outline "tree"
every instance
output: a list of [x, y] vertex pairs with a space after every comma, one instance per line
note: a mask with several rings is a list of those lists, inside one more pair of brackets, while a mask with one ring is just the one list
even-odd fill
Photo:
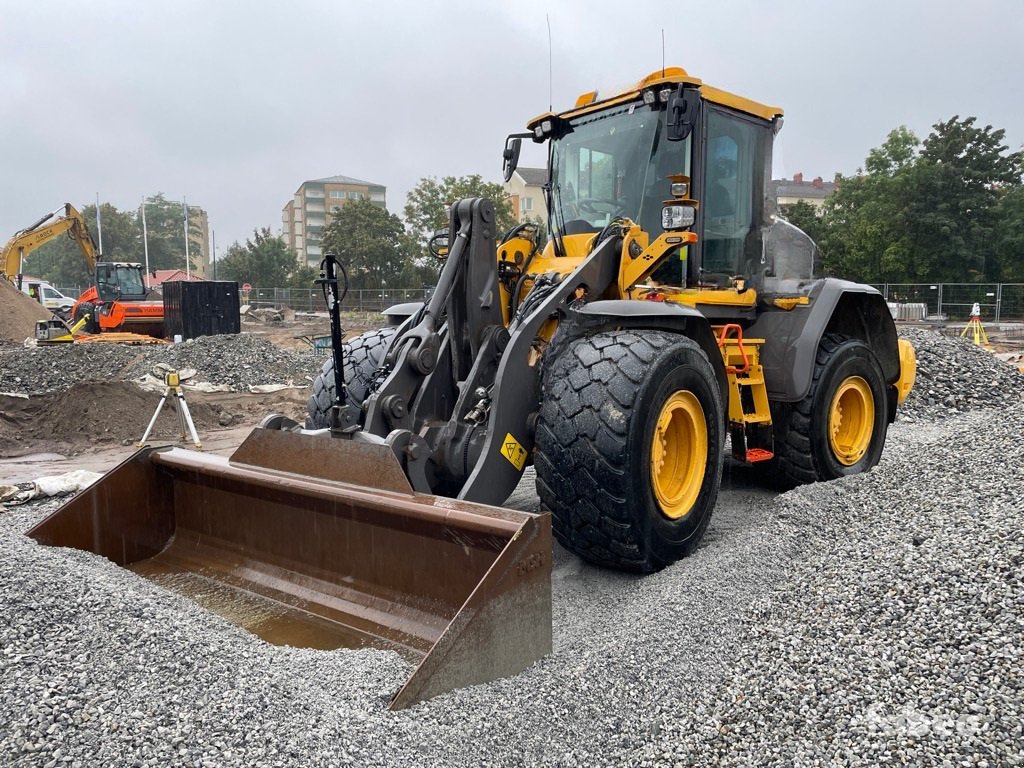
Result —
[[996, 207], [995, 225], [993, 237], [993, 246], [994, 256], [999, 272], [999, 280], [1007, 282], [1024, 282], [1024, 185], [1017, 185], [1005, 191]]
[[817, 207], [805, 201], [801, 200], [796, 203], [780, 206], [780, 215], [787, 221], [802, 230], [816, 242], [820, 243], [824, 229], [821, 215]]
[[309, 265], [295, 265], [295, 267], [288, 277], [286, 284], [288, 288], [299, 289], [310, 289], [316, 287], [314, 282], [319, 276], [319, 270]]
[[323, 233], [321, 247], [324, 253], [333, 251], [347, 271], [351, 289], [370, 288], [401, 287], [409, 264], [409, 257], [404, 247], [408, 242], [404, 237], [403, 225], [398, 217], [368, 200], [352, 200], [334, 211], [332, 218]]
[[481, 197], [491, 199], [495, 206], [498, 238], [518, 223], [512, 208], [511, 199], [499, 183], [484, 182], [479, 174], [460, 177], [448, 176], [439, 181], [433, 177], [425, 177], [408, 193], [404, 211], [406, 227], [416, 246], [414, 257], [418, 264], [425, 264], [429, 258], [426, 248], [427, 239], [437, 230], [446, 227], [449, 222], [449, 209], [452, 204], [466, 198]]
[[920, 142], [908, 128], [901, 126], [891, 131], [882, 146], [871, 150], [865, 164], [868, 173], [860, 171], [854, 176], [840, 178], [837, 191], [827, 199], [823, 207], [819, 244], [822, 250], [824, 272], [831, 275], [868, 282], [902, 282], [921, 271], [921, 265], [913, 264], [906, 224], [906, 210], [913, 171]]
[[825, 204], [822, 243], [827, 272], [870, 282], [938, 282], [997, 281], [1018, 273], [1014, 256], [1017, 234], [1012, 223], [1019, 210], [1015, 190], [1021, 188], [1022, 152], [1010, 153], [1003, 141], [1005, 131], [976, 126], [976, 117], [954, 118], [935, 124], [932, 133], [921, 143], [905, 126], [893, 130], [883, 145], [870, 151], [865, 165], [867, 172], [841, 180], [840, 188]]
[[269, 228], [254, 229], [253, 238], [247, 240], [244, 247], [237, 242], [228, 247], [226, 254], [218, 263], [218, 278], [251, 284], [258, 287], [282, 287], [288, 284], [289, 275], [298, 268], [295, 253], [287, 247], [282, 237], [271, 235]]
[[[184, 206], [180, 203], [166, 200], [161, 192], [154, 196], [146, 198], [145, 205], [146, 228], [149, 258], [150, 269], [185, 269], [185, 261]], [[201, 233], [197, 222], [192, 221], [190, 216], [189, 227], [189, 242], [190, 269], [195, 270], [199, 257], [199, 249], [190, 244], [201, 242]], [[142, 262], [141, 254], [133, 260]]]
[[[121, 212], [109, 203], [102, 203], [100, 207], [102, 230], [102, 253], [100, 249], [100, 233], [96, 225], [96, 207], [93, 203], [79, 208], [97, 247], [97, 258], [125, 261], [136, 261], [141, 242], [135, 214], [131, 211]], [[65, 287], [90, 285], [92, 279], [81, 251], [76, 243], [69, 237], [59, 237], [34, 251], [26, 261], [25, 271], [30, 274], [37, 275], [56, 285]]]
[[1008, 188], [1021, 183], [1022, 152], [1009, 153], [1004, 143], [1005, 131], [993, 129], [991, 124], [979, 129], [974, 116], [963, 119], [956, 116], [947, 121], [935, 124], [932, 132], [925, 140], [918, 162], [915, 193], [910, 208], [916, 246], [922, 250], [946, 254], [945, 261], [935, 265], [934, 280], [996, 281], [1000, 279], [1000, 270], [994, 247], [998, 202]]

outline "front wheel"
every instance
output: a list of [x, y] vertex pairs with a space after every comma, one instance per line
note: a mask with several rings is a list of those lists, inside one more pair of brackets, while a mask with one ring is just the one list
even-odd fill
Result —
[[863, 341], [829, 333], [820, 342], [810, 391], [803, 400], [795, 404], [775, 406], [773, 417], [777, 431], [774, 466], [791, 485], [829, 480], [866, 471], [879, 462], [888, 427], [886, 389], [881, 368], [871, 348]]
[[[347, 402], [360, 407], [368, 397], [372, 378], [383, 358], [397, 329], [393, 327], [386, 327], [377, 330], [366, 332], [344, 344], [343, 361], [345, 386]], [[334, 358], [331, 354], [313, 382], [310, 397], [307, 404], [306, 429], [321, 429], [330, 426], [330, 412], [335, 400]]]
[[623, 570], [653, 572], [683, 557], [698, 544], [707, 526], [719, 492], [723, 455], [723, 408], [714, 370], [701, 348], [692, 339], [662, 331], [611, 331], [576, 339], [544, 367], [535, 457], [539, 498], [552, 511], [554, 536], [564, 546], [589, 562]]

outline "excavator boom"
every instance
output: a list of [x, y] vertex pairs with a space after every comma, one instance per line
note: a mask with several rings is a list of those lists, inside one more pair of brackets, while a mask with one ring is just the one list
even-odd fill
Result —
[[77, 244], [87, 264], [90, 274], [95, 272], [97, 257], [97, 249], [85, 221], [80, 212], [67, 202], [63, 207], [63, 214], [54, 221], [51, 221], [62, 209], [49, 213], [30, 226], [16, 233], [5, 245], [0, 255], [0, 267], [3, 277], [13, 282], [23, 271], [24, 259], [33, 251], [45, 244], [65, 233]]

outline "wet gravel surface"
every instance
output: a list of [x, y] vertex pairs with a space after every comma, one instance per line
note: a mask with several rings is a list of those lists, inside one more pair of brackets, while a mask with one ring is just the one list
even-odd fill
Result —
[[800, 545], [781, 585], [756, 601], [744, 618], [745, 638], [717, 692], [660, 715], [659, 734], [622, 761], [631, 765], [970, 765], [1007, 766], [1024, 764], [1024, 513], [1021, 494], [1024, 484], [1024, 408], [981, 411], [939, 423], [897, 426], [880, 465], [870, 474], [801, 488], [779, 497], [768, 513], [799, 536]]
[[[941, 350], [921, 370], [920, 389], [937, 393], [1000, 387], [1000, 402], [944, 406], [931, 394], [892, 427], [881, 464], [870, 473], [777, 495], [757, 487], [741, 465], [728, 465], [722, 497], [704, 542], [694, 555], [651, 577], [626, 576], [589, 567], [556, 548], [553, 575], [555, 652], [516, 677], [443, 695], [401, 713], [387, 712], [387, 701], [408, 675], [410, 667], [390, 652], [297, 650], [270, 646], [182, 598], [92, 555], [37, 545], [22, 533], [54, 507], [53, 502], [0, 511], [0, 764], [33, 765], [392, 766], [481, 765], [1023, 765], [1024, 543], [1020, 489], [1024, 488], [1024, 408], [1019, 404], [1024, 377], [994, 378], [975, 348], [935, 337], [919, 344]], [[538, 504], [527, 477], [511, 503], [530, 510]]]
[[201, 337], [177, 344], [159, 345], [130, 345], [95, 343], [31, 348], [13, 347], [0, 348], [0, 392], [37, 394], [68, 389], [78, 380], [134, 380], [145, 376], [161, 363], [176, 369], [193, 369], [197, 372], [193, 380], [228, 386], [235, 391], [247, 391], [253, 386], [269, 384], [289, 384], [307, 386], [323, 364], [325, 358], [283, 349], [256, 335], [240, 334]]
[[1016, 367], [999, 359], [987, 350], [959, 337], [941, 335], [934, 331], [915, 328], [900, 329], [900, 336], [913, 344], [917, 353], [918, 383], [898, 411], [897, 420], [902, 421], [938, 420], [983, 408], [999, 409], [1021, 403], [1024, 396], [1019, 383], [1021, 376]]

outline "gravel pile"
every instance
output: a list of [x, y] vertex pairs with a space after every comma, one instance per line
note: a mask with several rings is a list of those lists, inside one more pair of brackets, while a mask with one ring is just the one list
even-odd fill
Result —
[[[768, 492], [732, 491], [732, 501], [715, 520], [699, 555], [646, 579], [591, 568], [560, 550], [555, 553], [554, 604], [555, 653], [517, 677], [454, 692], [400, 713], [387, 712], [387, 703], [412, 670], [394, 654], [381, 652], [323, 652], [273, 647], [136, 575], [85, 553], [39, 546], [19, 534], [55, 505], [16, 507], [0, 516], [0, 689], [0, 765], [20, 761], [41, 766], [70, 757], [86, 764], [253, 766], [389, 765], [402, 766], [611, 765], [651, 737], [656, 707], [680, 696], [708, 696], [739, 647], [742, 611], [782, 573], [785, 563], [775, 532], [761, 524], [758, 506], [773, 497]], [[537, 506], [529, 479], [518, 495], [518, 506]]]
[[266, 384], [292, 384], [306, 387], [323, 366], [324, 358], [283, 349], [263, 337], [249, 334], [204, 336], [178, 344], [156, 347], [144, 363], [140, 361], [128, 370], [131, 377], [145, 376], [156, 363], [163, 363], [177, 369], [191, 368], [197, 371], [196, 380], [229, 386], [236, 391], [246, 391], [254, 386]]
[[64, 390], [81, 380], [133, 380], [145, 376], [160, 362], [177, 369], [192, 368], [198, 372], [194, 380], [229, 386], [236, 391], [247, 391], [253, 386], [267, 384], [292, 384], [305, 387], [319, 371], [324, 358], [281, 349], [262, 337], [248, 334], [201, 337], [174, 345], [135, 346], [97, 343], [28, 348], [21, 347], [0, 349], [0, 392], [35, 394]]
[[1003, 408], [1022, 402], [1024, 395], [1024, 378], [1014, 365], [1000, 360], [990, 352], [966, 339], [944, 336], [935, 331], [915, 328], [900, 329], [900, 336], [910, 341], [916, 349], [918, 369], [917, 382], [898, 412], [898, 419], [906, 421], [933, 420], [983, 408]]
[[[1019, 493], [1024, 484], [1024, 406], [954, 415], [925, 409], [892, 427], [881, 465], [868, 474], [778, 495], [753, 487], [744, 466], [729, 465], [720, 502], [703, 544], [694, 555], [654, 576], [640, 577], [594, 569], [556, 548], [553, 569], [555, 652], [516, 677], [449, 693], [397, 714], [386, 711], [387, 701], [410, 672], [393, 653], [277, 649], [126, 570], [86, 553], [38, 546], [21, 534], [55, 506], [38, 503], [0, 513], [0, 764], [59, 765], [362, 766], [506, 766], [918, 764], [1024, 765], [1024, 690], [1020, 674], [1024, 644], [1024, 544]], [[529, 477], [512, 501], [521, 508], [537, 508]], [[1019, 397], [1020, 379], [1006, 379], [1007, 397]], [[991, 386], [991, 382], [967, 380], [965, 387]]]
[[660, 735], [624, 761], [633, 765], [950, 765], [995, 766], [1024, 765], [1024, 509], [1024, 408], [974, 413], [945, 425], [900, 426], [879, 467], [867, 475], [800, 488], [780, 498], [769, 513], [781, 526], [800, 533], [801, 548], [780, 588], [760, 600], [746, 618], [747, 635], [727, 677], [714, 696], [660, 715]]

